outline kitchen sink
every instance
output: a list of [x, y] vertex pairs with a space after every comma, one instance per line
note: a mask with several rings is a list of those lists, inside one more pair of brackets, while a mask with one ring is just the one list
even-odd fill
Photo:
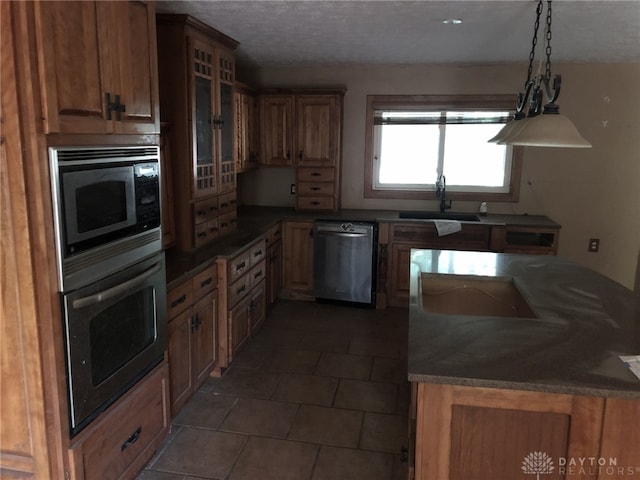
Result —
[[477, 215], [466, 213], [444, 212], [420, 211], [402, 211], [398, 213], [400, 218], [413, 219], [442, 220], [472, 221], [480, 221], [480, 219]]
[[433, 274], [422, 273], [420, 277], [420, 291], [422, 298], [422, 310], [428, 313], [438, 313], [456, 315], [491, 316], [526, 318], [537, 318], [511, 278]]

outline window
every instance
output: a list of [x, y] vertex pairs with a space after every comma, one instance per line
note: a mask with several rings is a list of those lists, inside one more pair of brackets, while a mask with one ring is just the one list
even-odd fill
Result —
[[365, 196], [371, 198], [401, 198], [426, 199], [434, 196], [436, 182], [440, 175], [445, 175], [448, 198], [469, 200], [517, 201], [519, 192], [521, 148], [487, 143], [504, 125], [510, 117], [514, 102], [512, 96], [459, 96], [368, 96], [366, 153]]

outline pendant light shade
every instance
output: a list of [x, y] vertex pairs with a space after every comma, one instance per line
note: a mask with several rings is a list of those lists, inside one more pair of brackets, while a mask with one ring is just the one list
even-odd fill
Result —
[[500, 145], [510, 145], [513, 138], [517, 136], [517, 135], [528, 123], [532, 119], [528, 118], [524, 118], [520, 120], [513, 120], [513, 124], [509, 131], [505, 133], [502, 139], [497, 142]]
[[514, 120], [509, 120], [505, 125], [495, 136], [487, 141], [490, 143], [498, 143], [504, 140], [509, 134], [509, 133], [518, 123]]
[[549, 147], [580, 148], [589, 148], [593, 146], [583, 138], [569, 118], [561, 114], [541, 114], [541, 115], [521, 121], [524, 125], [516, 131], [508, 139], [506, 143], [513, 145], [526, 146]]

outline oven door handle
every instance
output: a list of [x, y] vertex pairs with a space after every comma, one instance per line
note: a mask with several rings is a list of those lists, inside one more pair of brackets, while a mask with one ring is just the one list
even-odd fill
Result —
[[135, 277], [113, 287], [94, 294], [76, 299], [72, 303], [73, 309], [80, 309], [107, 300], [123, 293], [131, 289], [142, 282], [149, 277], [160, 271], [163, 263], [159, 262], [152, 267]]

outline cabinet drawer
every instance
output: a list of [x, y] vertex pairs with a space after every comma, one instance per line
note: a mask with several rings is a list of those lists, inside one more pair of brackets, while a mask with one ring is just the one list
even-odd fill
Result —
[[248, 250], [232, 259], [228, 263], [228, 278], [229, 283], [232, 283], [249, 270], [251, 265], [250, 260], [250, 251]]
[[298, 182], [333, 182], [335, 179], [335, 168], [331, 167], [327, 168], [299, 167], [297, 171]]
[[218, 197], [213, 197], [208, 199], [199, 201], [194, 203], [193, 209], [194, 215], [194, 224], [198, 224], [210, 219], [217, 217], [219, 213], [218, 201]]
[[209, 242], [218, 237], [221, 233], [218, 224], [218, 219], [213, 219], [206, 222], [199, 224], [195, 226], [195, 247], [197, 248]]
[[243, 275], [243, 276], [231, 284], [228, 289], [228, 306], [232, 307], [238, 303], [243, 297], [247, 295], [251, 287], [251, 275]]
[[161, 439], [161, 434], [167, 427], [168, 414], [167, 407], [168, 394], [167, 387], [167, 365], [134, 388], [135, 392], [127, 397], [110, 412], [82, 443], [77, 453], [82, 452], [82, 462], [85, 479], [117, 480], [135, 461], [137, 457], [150, 447], [154, 449]]
[[219, 235], [222, 236], [226, 235], [234, 230], [235, 230], [237, 222], [237, 212], [233, 211], [220, 216], [218, 220], [219, 228]]
[[335, 210], [335, 200], [333, 197], [311, 196], [298, 196], [296, 199], [296, 208], [299, 210]]
[[248, 275], [250, 282], [250, 287], [252, 288], [260, 282], [266, 278], [266, 261], [263, 260], [257, 265], [252, 268]]
[[236, 197], [236, 192], [231, 192], [226, 194], [220, 195], [218, 198], [218, 202], [219, 212], [221, 215], [236, 210], [236, 206], [237, 202]]
[[190, 307], [193, 302], [193, 294], [192, 283], [191, 281], [187, 281], [172, 289], [167, 292], [167, 315], [169, 319], [173, 318], [180, 313], [189, 307]]
[[300, 182], [298, 185], [298, 195], [308, 196], [325, 195], [332, 196], [335, 191], [335, 186], [333, 182], [317, 182], [313, 183], [309, 182]]
[[266, 247], [264, 241], [260, 241], [254, 246], [250, 250], [250, 262], [252, 266], [255, 265], [264, 259], [266, 255]]
[[215, 288], [217, 284], [217, 265], [213, 264], [202, 272], [198, 274], [192, 279], [193, 299], [194, 303], [200, 299]]

